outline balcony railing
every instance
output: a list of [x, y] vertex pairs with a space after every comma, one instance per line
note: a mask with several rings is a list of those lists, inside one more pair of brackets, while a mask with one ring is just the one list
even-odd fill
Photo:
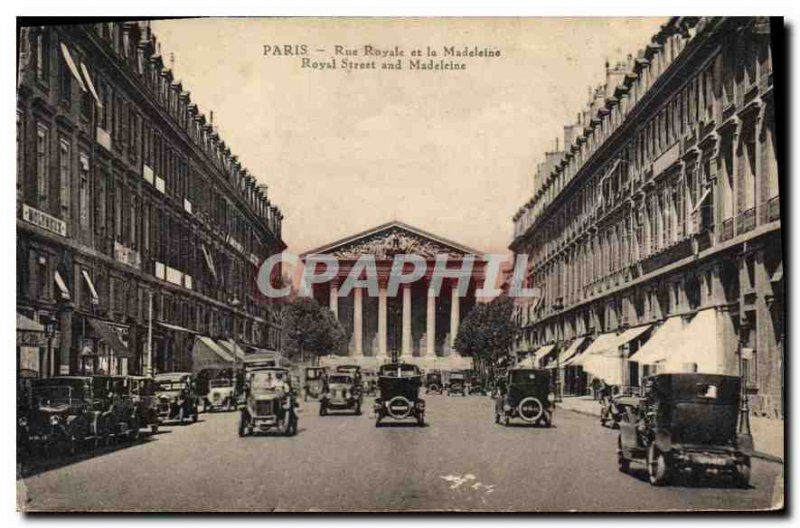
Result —
[[737, 233], [745, 233], [750, 231], [755, 228], [755, 208], [751, 208], [738, 215], [736, 229]]
[[723, 242], [733, 238], [734, 234], [734, 218], [730, 218], [721, 222], [721, 228], [719, 232], [719, 241]]

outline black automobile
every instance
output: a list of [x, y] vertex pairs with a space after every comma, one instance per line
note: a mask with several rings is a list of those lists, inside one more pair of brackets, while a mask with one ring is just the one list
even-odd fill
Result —
[[95, 397], [92, 377], [79, 377], [65, 376], [31, 380], [28, 412], [18, 417], [19, 434], [18, 439], [24, 443], [27, 453], [39, 450], [46, 456], [57, 450], [63, 450], [73, 453], [84, 446], [92, 448], [107, 441], [109, 437], [109, 427], [110, 419], [107, 411], [103, 409], [104, 394]]
[[241, 410], [238, 432], [240, 437], [248, 436], [258, 432], [275, 431], [286, 436], [295, 436], [298, 431], [298, 413], [299, 407], [293, 387], [290, 373], [288, 369], [279, 367], [269, 367], [251, 371], [247, 374], [245, 407]]
[[500, 389], [496, 395], [495, 416], [495, 423], [502, 423], [508, 427], [511, 420], [517, 418], [528, 424], [536, 424], [548, 427], [552, 425], [555, 398], [554, 389], [550, 372], [542, 369], [512, 369], [507, 372], [505, 382], [498, 385]]
[[632, 461], [646, 464], [650, 484], [656, 486], [665, 485], [675, 476], [680, 474], [699, 475], [709, 473], [729, 475], [742, 487], [749, 486], [753, 440], [745, 420], [741, 431], [736, 429], [741, 413], [741, 379], [735, 376], [695, 373], [665, 373], [646, 378], [641, 397], [621, 397], [616, 401], [621, 410], [620, 431], [617, 450], [619, 470], [628, 473]]
[[360, 415], [363, 397], [352, 375], [347, 373], [336, 373], [326, 376], [322, 393], [320, 397], [320, 401], [319, 416], [325, 416], [332, 410], [336, 411], [341, 410], [352, 411], [355, 415]]
[[157, 386], [154, 379], [148, 376], [129, 376], [130, 380], [130, 394], [138, 417], [139, 423], [142, 428], [149, 428], [152, 434], [157, 434], [160, 423], [155, 395], [156, 394]]
[[425, 380], [425, 393], [428, 394], [432, 393], [437, 394], [442, 394], [443, 390], [442, 376], [440, 371], [435, 371], [426, 373]]
[[458, 395], [465, 396], [467, 395], [466, 384], [466, 377], [464, 373], [460, 371], [454, 371], [450, 373], [447, 385], [447, 396]]
[[381, 366], [378, 373], [378, 395], [374, 403], [375, 423], [376, 427], [380, 427], [382, 419], [389, 418], [398, 420], [415, 419], [418, 426], [424, 426], [425, 402], [419, 395], [422, 382], [420, 369], [416, 365], [403, 363], [389, 363]]
[[160, 373], [154, 377], [156, 384], [156, 403], [161, 423], [175, 421], [182, 424], [189, 420], [196, 422], [198, 418], [199, 399], [197, 395], [192, 374], [185, 372]]

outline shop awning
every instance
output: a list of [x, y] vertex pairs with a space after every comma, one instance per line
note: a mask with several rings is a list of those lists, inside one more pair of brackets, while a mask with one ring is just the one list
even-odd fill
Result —
[[71, 73], [78, 83], [79, 86], [83, 92], [88, 92], [87, 88], [83, 81], [79, 72], [76, 64], [72, 57], [70, 52], [67, 46], [62, 42], [60, 45], [63, 57]]
[[128, 347], [122, 342], [119, 336], [110, 324], [100, 320], [91, 318], [88, 318], [88, 322], [96, 334], [106, 345], [110, 347], [116, 356], [120, 358], [131, 358], [135, 357]]
[[650, 329], [653, 325], [646, 325], [630, 328], [623, 332], [619, 337], [619, 346], [625, 345], [627, 343], [639, 337]]
[[213, 340], [209, 337], [203, 336], [196, 336], [192, 350], [192, 372], [197, 373], [205, 369], [220, 369], [233, 367], [234, 359]]
[[585, 358], [582, 365], [584, 371], [604, 381], [610, 385], [623, 385], [623, 375], [624, 359], [618, 351], [613, 351], [607, 350], [602, 352], [593, 354]]
[[177, 325], [158, 321], [157, 324], [164, 328], [175, 331], [183, 332], [192, 334], [196, 334], [199, 332]]
[[555, 344], [551, 344], [549, 345], [545, 345], [538, 349], [533, 357], [534, 364], [540, 367], [544, 365], [543, 359], [553, 352], [555, 348]]
[[44, 333], [45, 327], [40, 323], [21, 314], [17, 313], [17, 318], [16, 322], [17, 326], [17, 330], [27, 331], [32, 332], [40, 332]]
[[773, 273], [770, 278], [770, 282], [774, 283], [776, 282], [780, 282], [783, 278], [783, 265], [782, 261], [781, 261], [774, 272]]
[[650, 365], [664, 361], [672, 349], [675, 350], [683, 336], [683, 323], [680, 316], [675, 316], [668, 319], [659, 327], [655, 331], [648, 341], [633, 355], [628, 360], [637, 362], [641, 365], [645, 364]]
[[533, 355], [532, 355], [525, 358], [521, 361], [516, 364], [514, 368], [524, 368], [529, 369], [536, 368], [534, 359]]
[[229, 340], [217, 340], [217, 342], [229, 355], [234, 356], [240, 360], [244, 360], [246, 354], [242, 347], [237, 344], [235, 344]]
[[102, 109], [103, 105], [97, 93], [96, 89], [93, 84], [91, 77], [84, 63], [80, 63], [80, 67], [89, 89], [96, 102], [96, 106]]
[[86, 283], [88, 288], [91, 296], [91, 304], [95, 305], [99, 304], [99, 297], [91, 279], [91, 278], [86, 270], [82, 270], [82, 275]]
[[606, 333], [599, 336], [591, 343], [588, 348], [571, 363], [575, 365], [583, 365], [587, 358], [593, 355], [600, 354], [607, 352], [616, 352], [619, 345], [619, 338], [620, 336], [615, 333]]
[[55, 273], [54, 278], [56, 285], [63, 300], [70, 300], [70, 294], [66, 283], [60, 273], [56, 269]]
[[200, 245], [204, 256], [205, 261], [210, 273], [216, 278], [216, 272], [214, 262], [212, 257], [204, 243]]
[[[709, 374], [737, 374], [725, 371], [723, 342], [719, 333], [718, 317], [720, 317], [715, 308], [699, 311], [683, 330], [683, 337], [678, 344], [670, 340], [669, 352], [663, 365], [659, 368], [658, 372], [697, 372]], [[697, 370], [689, 367], [695, 365]]]
[[562, 350], [559, 354], [556, 362], [552, 363], [550, 368], [560, 368], [566, 366], [567, 362], [574, 357], [581, 346], [586, 340], [586, 337], [579, 337], [571, 342], [569, 346], [564, 350]]

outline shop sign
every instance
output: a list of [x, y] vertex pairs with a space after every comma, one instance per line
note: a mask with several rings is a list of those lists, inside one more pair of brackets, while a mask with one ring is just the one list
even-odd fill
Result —
[[55, 233], [63, 237], [67, 237], [67, 230], [66, 223], [63, 221], [26, 204], [23, 204], [23, 209], [22, 214], [25, 221], [51, 232]]

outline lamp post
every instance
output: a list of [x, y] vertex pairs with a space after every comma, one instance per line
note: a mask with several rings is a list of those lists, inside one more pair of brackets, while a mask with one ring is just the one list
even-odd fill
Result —
[[241, 303], [235, 296], [229, 300], [229, 305], [233, 308], [232, 313], [232, 326], [230, 334], [230, 340], [232, 344], [232, 347], [234, 359], [234, 371], [238, 371], [238, 357], [236, 353], [237, 346], [235, 337], [236, 335], [236, 310]]
[[53, 376], [53, 360], [52, 343], [55, 332], [55, 322], [53, 318], [49, 316], [41, 318], [44, 325], [44, 331], [47, 343], [47, 345], [43, 360], [40, 360], [40, 367], [41, 377], [49, 377]]

